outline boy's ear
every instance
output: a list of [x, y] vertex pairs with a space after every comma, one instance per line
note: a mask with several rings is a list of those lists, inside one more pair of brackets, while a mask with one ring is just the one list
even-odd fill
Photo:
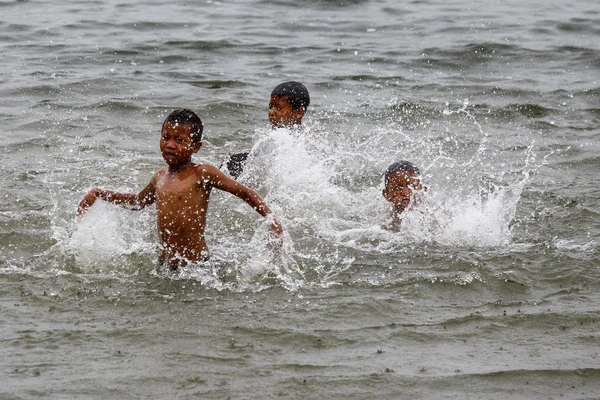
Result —
[[198, 141], [193, 143], [193, 153], [194, 153], [198, 152], [200, 148], [201, 148], [203, 143], [202, 141]]
[[302, 119], [305, 114], [306, 110], [303, 106], [301, 106], [295, 111], [298, 119]]

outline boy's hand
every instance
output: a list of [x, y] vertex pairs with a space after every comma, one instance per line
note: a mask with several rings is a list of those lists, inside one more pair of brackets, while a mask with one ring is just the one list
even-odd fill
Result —
[[278, 220], [274, 218], [271, 224], [270, 229], [272, 236], [274, 236], [273, 240], [270, 240], [269, 247], [273, 246], [278, 247], [282, 246], [283, 240], [283, 228], [279, 221]]
[[274, 219], [270, 226], [271, 232], [273, 232], [278, 238], [282, 238], [283, 234], [283, 228], [279, 221], [276, 219]]
[[79, 216], [83, 215], [94, 203], [99, 196], [100, 194], [100, 189], [98, 188], [94, 188], [90, 190], [89, 190], [80, 202], [78, 207], [77, 214]]

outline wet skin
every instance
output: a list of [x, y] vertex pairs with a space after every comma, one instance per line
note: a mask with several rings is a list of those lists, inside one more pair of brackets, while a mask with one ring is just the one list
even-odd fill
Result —
[[[204, 236], [206, 217], [211, 189], [215, 188], [229, 192], [244, 200], [263, 216], [270, 214], [271, 210], [259, 195], [253, 190], [233, 180], [212, 165], [192, 163], [191, 156], [201, 148], [201, 142], [194, 142], [190, 133], [190, 126], [184, 125], [165, 123], [161, 132], [160, 149], [168, 168], [156, 172], [147, 186], [137, 194], [121, 193], [95, 188], [89, 191], [80, 202], [78, 214], [82, 214], [94, 203], [97, 198], [133, 209], [141, 209], [156, 202], [157, 216], [157, 226], [161, 240], [160, 261], [176, 265], [185, 264], [186, 261], [201, 261], [207, 259], [209, 254]], [[281, 238], [283, 228], [275, 218], [271, 225], [271, 230]]]
[[301, 125], [301, 120], [305, 113], [304, 106], [294, 110], [285, 97], [277, 96], [271, 96], [269, 106], [269, 110], [268, 114], [269, 120], [273, 128], [290, 127], [296, 125]]
[[398, 215], [405, 211], [410, 205], [419, 201], [418, 195], [414, 192], [422, 191], [423, 187], [419, 178], [413, 171], [398, 171], [390, 175], [386, 186], [383, 190], [382, 193], [385, 199], [392, 204], [393, 210], [395, 215]]

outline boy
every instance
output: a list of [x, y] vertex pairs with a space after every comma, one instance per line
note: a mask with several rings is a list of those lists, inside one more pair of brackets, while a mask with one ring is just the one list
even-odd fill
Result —
[[307, 108], [310, 103], [310, 97], [308, 91], [304, 85], [295, 81], [290, 81], [278, 85], [271, 93], [268, 116], [271, 124], [273, 128], [292, 127], [301, 125], [303, 116], [305, 115]]
[[[302, 122], [302, 119], [310, 102], [310, 97], [307, 89], [302, 83], [294, 81], [289, 81], [278, 85], [271, 93], [268, 116], [272, 128], [290, 128], [300, 126]], [[226, 165], [231, 176], [235, 179], [241, 174], [248, 156], [249, 152], [232, 154]]]
[[[270, 208], [255, 191], [231, 179], [212, 165], [204, 164], [194, 164], [190, 157], [200, 149], [202, 142], [203, 125], [199, 117], [192, 111], [184, 109], [172, 112], [163, 122], [160, 143], [160, 151], [169, 168], [157, 171], [146, 187], [137, 194], [122, 193], [96, 188], [92, 189], [84, 196], [79, 205], [78, 215], [82, 215], [99, 198], [105, 201], [132, 209], [139, 210], [156, 202], [158, 229], [161, 241], [159, 260], [174, 269], [189, 262], [204, 261], [210, 258], [204, 235], [209, 198], [212, 187], [234, 194], [245, 201], [264, 217], [272, 213]], [[277, 219], [273, 218], [270, 229], [280, 237], [283, 229]]]
[[393, 230], [399, 230], [402, 221], [401, 214], [407, 209], [421, 200], [419, 194], [414, 192], [424, 190], [421, 182], [419, 169], [413, 164], [407, 161], [400, 161], [390, 165], [386, 171], [384, 177], [384, 182], [385, 186], [382, 192], [385, 199], [392, 204], [392, 221], [389, 227]]

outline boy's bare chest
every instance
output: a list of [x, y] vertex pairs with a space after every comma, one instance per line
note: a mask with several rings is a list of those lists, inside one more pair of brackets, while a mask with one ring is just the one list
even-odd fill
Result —
[[196, 176], [180, 177], [172, 177], [166, 176], [158, 179], [156, 186], [156, 196], [158, 201], [167, 202], [191, 201], [196, 202], [205, 198], [208, 197], [208, 191], [202, 183], [198, 180]]

